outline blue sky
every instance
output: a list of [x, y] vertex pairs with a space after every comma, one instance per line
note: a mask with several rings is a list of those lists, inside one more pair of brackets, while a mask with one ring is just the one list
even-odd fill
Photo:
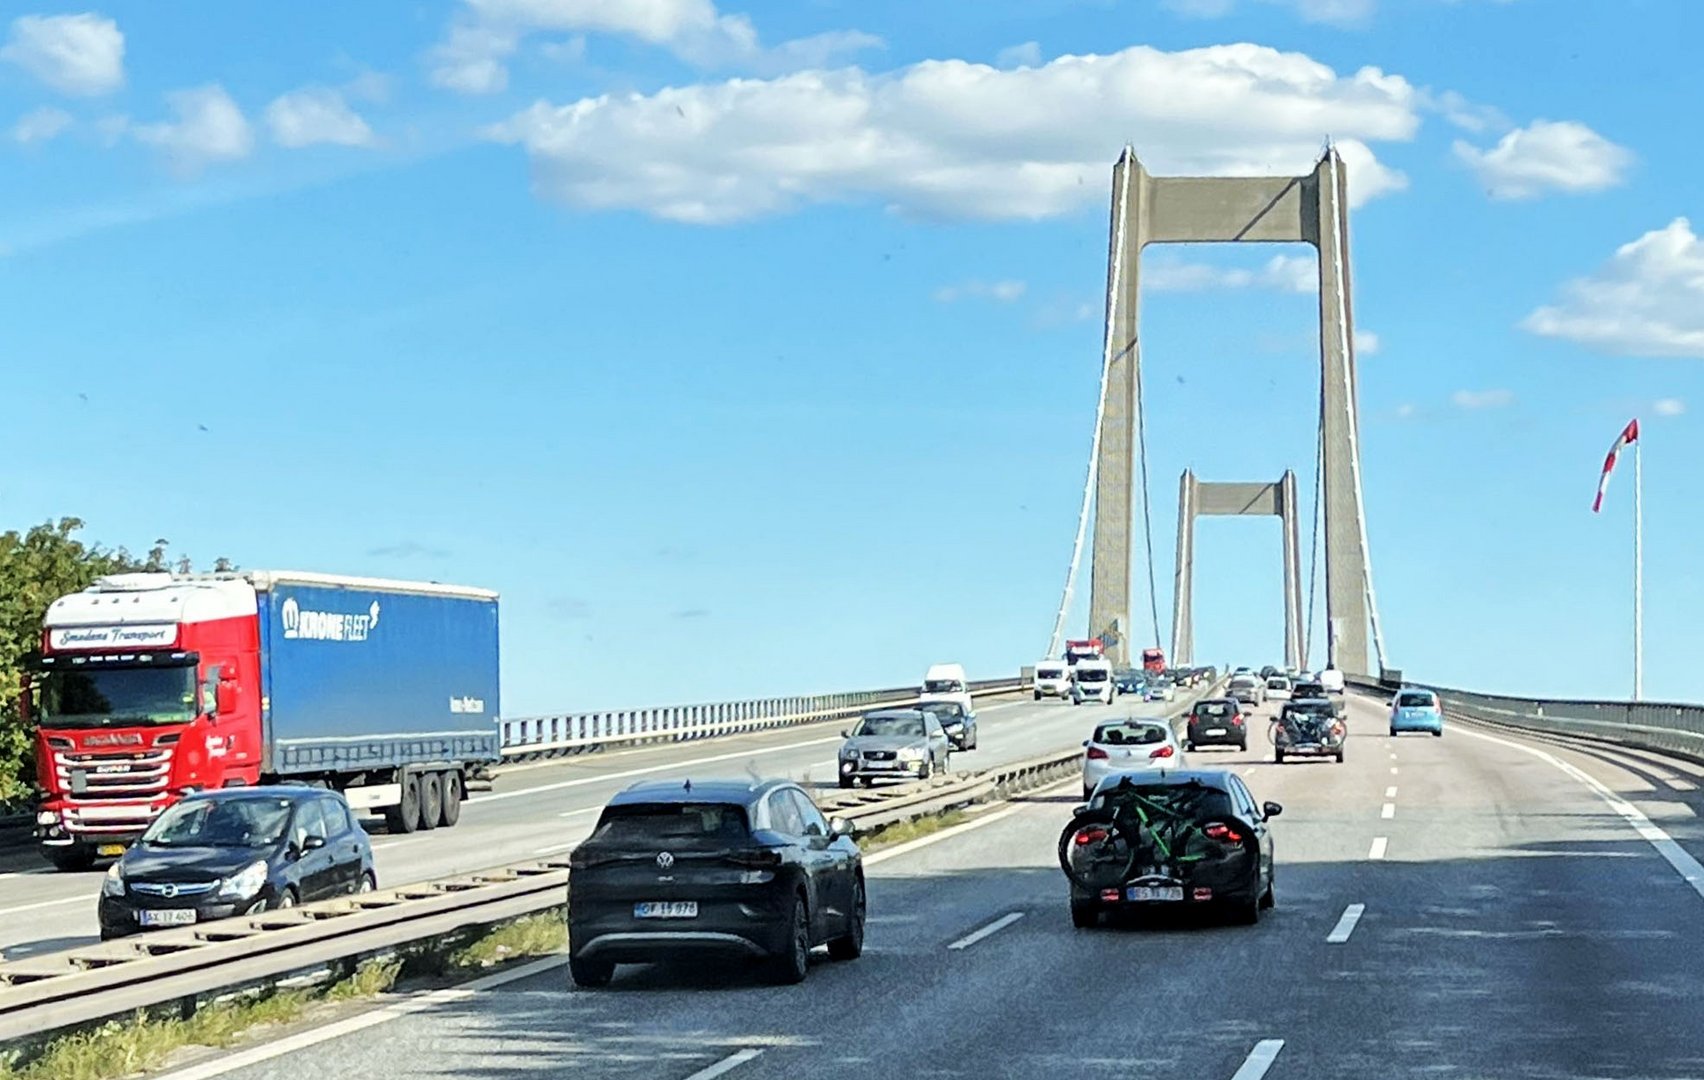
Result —
[[[1111, 163], [1129, 140], [1155, 173], [1303, 173], [1329, 135], [1350, 160], [1364, 464], [1375, 582], [1392, 664], [1433, 682], [1491, 690], [1618, 696], [1630, 686], [1630, 476], [1619, 475], [1602, 516], [1588, 512], [1602, 454], [1630, 415], [1642, 418], [1646, 447], [1647, 695], [1704, 701], [1704, 678], [1691, 656], [1704, 577], [1695, 567], [1704, 251], [1696, 238], [1698, 148], [1674, 124], [1704, 84], [1688, 53], [1704, 15], [1686, 1], [1571, 6], [1566, 23], [1538, 0], [1000, 0], [927, 8], [897, 0], [458, 0], [401, 4], [14, 5], [0, 58], [0, 286], [6, 302], [13, 446], [0, 486], [8, 527], [75, 513], [101, 541], [143, 549], [158, 535], [197, 559], [485, 584], [504, 592], [505, 711], [514, 714], [902, 683], [944, 658], [991, 676], [1035, 660], [1045, 647], [1070, 548], [1094, 414]], [[1149, 251], [1142, 318], [1159, 581], [1170, 582], [1177, 475], [1260, 480], [1292, 467], [1311, 491], [1318, 359], [1309, 249], [1188, 247]], [[1208, 521], [1197, 539], [1197, 651], [1217, 661], [1277, 659], [1282, 645], [1277, 521]]]

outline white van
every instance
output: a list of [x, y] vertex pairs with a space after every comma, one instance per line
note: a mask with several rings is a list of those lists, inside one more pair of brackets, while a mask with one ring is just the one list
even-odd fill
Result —
[[1065, 698], [1069, 693], [1071, 684], [1070, 667], [1064, 660], [1044, 660], [1036, 663], [1033, 683], [1034, 699], [1039, 700], [1045, 696]]
[[1083, 659], [1072, 667], [1071, 701], [1077, 706], [1087, 701], [1097, 701], [1106, 705], [1114, 704], [1116, 693], [1111, 664], [1104, 660]]
[[920, 699], [924, 701], [951, 701], [961, 704], [966, 714], [974, 718], [974, 703], [968, 688], [968, 682], [962, 665], [954, 663], [944, 663], [930, 666], [926, 672], [921, 690]]
[[1319, 682], [1329, 694], [1342, 695], [1345, 691], [1345, 682], [1343, 674], [1334, 667], [1329, 666], [1319, 673]]

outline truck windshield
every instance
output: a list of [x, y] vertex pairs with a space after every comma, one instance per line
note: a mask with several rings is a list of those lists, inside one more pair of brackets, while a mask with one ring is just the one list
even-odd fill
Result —
[[196, 699], [195, 668], [187, 666], [160, 667], [61, 669], [45, 674], [38, 722], [44, 727], [108, 726], [120, 724], [182, 723], [194, 719]]

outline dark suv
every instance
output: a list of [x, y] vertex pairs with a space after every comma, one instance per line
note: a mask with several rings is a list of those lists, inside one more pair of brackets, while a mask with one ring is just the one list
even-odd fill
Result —
[[1242, 750], [1248, 750], [1248, 733], [1246, 719], [1241, 702], [1234, 698], [1219, 698], [1199, 701], [1192, 707], [1187, 724], [1185, 749], [1191, 751], [1203, 746], [1219, 745], [1234, 746]]
[[572, 852], [568, 906], [570, 973], [577, 986], [598, 987], [609, 984], [617, 964], [729, 956], [762, 959], [775, 982], [796, 983], [805, 979], [810, 950], [825, 943], [834, 960], [856, 959], [863, 948], [866, 902], [861, 856], [845, 820], [827, 821], [802, 788], [789, 781], [688, 781], [645, 781], [620, 792], [607, 805], [592, 836]]

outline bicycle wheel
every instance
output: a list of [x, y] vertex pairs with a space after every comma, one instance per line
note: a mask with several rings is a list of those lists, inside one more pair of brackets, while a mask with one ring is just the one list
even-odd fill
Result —
[[1280, 721], [1275, 719], [1268, 724], [1267, 734], [1270, 744], [1276, 747], [1278, 744], [1278, 734], [1282, 726]]
[[1109, 811], [1096, 811], [1077, 817], [1065, 827], [1060, 836], [1058, 851], [1061, 868], [1072, 882], [1083, 889], [1095, 891], [1120, 886], [1128, 878], [1136, 860], [1137, 849]]

